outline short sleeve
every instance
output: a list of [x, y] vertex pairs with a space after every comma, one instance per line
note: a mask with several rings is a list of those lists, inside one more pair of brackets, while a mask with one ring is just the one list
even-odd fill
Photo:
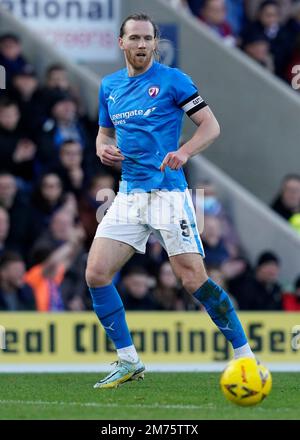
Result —
[[189, 116], [208, 105], [206, 103], [200, 95], [197, 88], [191, 78], [186, 74], [182, 72], [178, 69], [174, 69], [174, 77], [172, 81], [174, 94], [174, 98], [177, 105], [179, 107]]
[[107, 101], [105, 97], [104, 84], [102, 83], [100, 87], [99, 94], [99, 126], [110, 128], [110, 127], [114, 127], [114, 125], [111, 120], [109, 114], [108, 110]]

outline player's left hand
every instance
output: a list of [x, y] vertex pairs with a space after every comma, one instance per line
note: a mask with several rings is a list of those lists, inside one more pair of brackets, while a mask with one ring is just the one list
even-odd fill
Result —
[[188, 161], [189, 157], [185, 152], [178, 150], [177, 151], [169, 152], [165, 157], [159, 169], [163, 172], [167, 166], [173, 170], [178, 170]]

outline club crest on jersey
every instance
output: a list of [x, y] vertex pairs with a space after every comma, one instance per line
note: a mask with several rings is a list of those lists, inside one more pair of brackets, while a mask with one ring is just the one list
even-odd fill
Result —
[[154, 98], [155, 97], [158, 95], [160, 90], [159, 87], [155, 86], [152, 87], [151, 86], [148, 90], [148, 94], [149, 92], [150, 97]]

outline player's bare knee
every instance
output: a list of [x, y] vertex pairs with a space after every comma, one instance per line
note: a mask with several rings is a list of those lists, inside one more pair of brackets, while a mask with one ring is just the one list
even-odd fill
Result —
[[85, 277], [86, 275], [86, 281], [89, 287], [98, 287], [107, 285], [111, 283], [112, 282], [112, 278], [108, 273], [101, 269], [98, 264], [98, 267], [90, 266], [87, 267]]
[[193, 294], [207, 279], [208, 278], [206, 274], [198, 273], [200, 272], [192, 269], [186, 269], [182, 271], [181, 277], [181, 281], [183, 286], [188, 293]]

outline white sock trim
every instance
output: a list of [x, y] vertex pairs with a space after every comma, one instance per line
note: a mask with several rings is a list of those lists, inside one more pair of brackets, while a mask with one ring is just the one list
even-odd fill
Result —
[[243, 345], [243, 346], [235, 348], [234, 351], [234, 359], [236, 359], [244, 357], [255, 358], [255, 356], [252, 351], [248, 343], [247, 343]]
[[132, 346], [129, 346], [118, 349], [117, 350], [118, 357], [122, 360], [126, 360], [125, 361], [134, 363], [138, 362], [139, 358], [136, 350], [134, 345], [130, 345]]

